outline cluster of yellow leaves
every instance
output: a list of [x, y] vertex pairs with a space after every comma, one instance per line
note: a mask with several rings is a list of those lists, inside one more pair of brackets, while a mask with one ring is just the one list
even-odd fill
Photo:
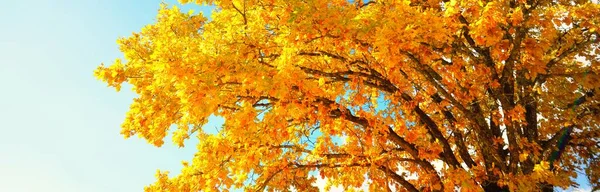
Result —
[[[487, 47], [492, 46], [501, 41], [505, 32], [501, 29], [506, 26], [506, 13], [501, 9], [505, 6], [499, 3], [501, 2], [495, 2], [493, 1], [488, 3], [483, 7], [483, 11], [479, 17], [474, 23], [471, 27], [471, 30], [474, 34], [474, 39], [477, 44]], [[521, 11], [519, 10], [513, 10], [516, 11]]]
[[[512, 189], [537, 190], [546, 185], [569, 187], [580, 164], [594, 164], [588, 160], [597, 157], [598, 147], [596, 141], [600, 138], [598, 109], [600, 80], [598, 33], [600, 6], [594, 2], [571, 1], [542, 1], [417, 0], [353, 2], [344, 0], [182, 0], [181, 3], [213, 4], [217, 7], [210, 22], [201, 14], [183, 13], [175, 6], [161, 5], [155, 23], [130, 36], [117, 41], [126, 58], [95, 70], [95, 76], [118, 90], [127, 82], [138, 96], [133, 102], [120, 131], [126, 137], [138, 135], [157, 147], [163, 145], [163, 139], [171, 132], [175, 144], [183, 148], [185, 139], [198, 139], [197, 152], [191, 162], [186, 162], [180, 174], [170, 178], [166, 172], [157, 172], [157, 182], [147, 187], [145, 191], [208, 191], [233, 189], [284, 191], [291, 190], [316, 191], [316, 177], [327, 178], [330, 186], [340, 186], [347, 190], [359, 188], [366, 182], [373, 191], [389, 188], [413, 191], [452, 191], [457, 188], [468, 191]], [[557, 135], [568, 126], [576, 126], [562, 157], [549, 166], [549, 155], [556, 149]], [[212, 115], [225, 118], [224, 126], [212, 134], [201, 128]], [[590, 175], [599, 178], [598, 166], [589, 166]], [[438, 160], [443, 165], [433, 166]]]

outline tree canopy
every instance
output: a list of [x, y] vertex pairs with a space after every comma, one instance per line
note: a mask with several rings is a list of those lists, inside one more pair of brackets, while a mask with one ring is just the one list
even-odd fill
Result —
[[[159, 147], [171, 132], [174, 144], [184, 147], [184, 140], [199, 139], [193, 161], [184, 163], [180, 174], [170, 177], [167, 172], [158, 171], [156, 182], [146, 187], [145, 191], [184, 191], [244, 189], [250, 191], [316, 191], [315, 178], [326, 178], [329, 184], [351, 190], [367, 185], [370, 191], [548, 191], [555, 187], [565, 188], [576, 185], [574, 179], [578, 173], [587, 175], [592, 186], [598, 189], [600, 174], [600, 50], [599, 46], [600, 6], [597, 1], [574, 0], [401, 0], [354, 1], [338, 0], [198, 0], [192, 3], [216, 5], [210, 21], [201, 14], [185, 13], [175, 6], [162, 5], [154, 23], [118, 41], [125, 58], [97, 68], [95, 76], [119, 90], [124, 83], [130, 84], [137, 95], [125, 117], [121, 133], [126, 137], [137, 135]], [[201, 128], [213, 114], [226, 120], [217, 133], [209, 133]]]

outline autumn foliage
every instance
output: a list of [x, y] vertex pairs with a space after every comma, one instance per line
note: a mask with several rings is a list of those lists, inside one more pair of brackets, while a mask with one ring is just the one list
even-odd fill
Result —
[[[94, 73], [99, 79], [118, 89], [125, 83], [130, 84], [137, 95], [122, 125], [122, 134], [126, 137], [137, 135], [157, 146], [163, 145], [163, 139], [172, 132], [172, 141], [183, 148], [186, 139], [199, 139], [196, 153], [191, 162], [185, 162], [180, 174], [168, 176], [166, 172], [157, 172], [157, 182], [145, 188], [146, 191], [205, 191], [241, 188], [252, 191], [314, 191], [316, 178], [326, 178], [330, 185], [352, 190], [366, 185], [370, 191], [536, 191], [573, 186], [577, 172], [587, 175], [593, 187], [598, 187], [600, 175], [600, 51], [599, 46], [600, 6], [597, 1], [535, 0], [452, 0], [448, 1], [388, 0], [361, 2], [342, 0], [199, 0], [194, 3], [216, 5], [210, 21], [201, 14], [183, 13], [175, 6], [163, 5], [154, 24], [146, 26], [139, 32], [117, 41], [125, 57], [108, 66], [101, 65]], [[210, 133], [201, 128], [212, 114], [226, 120], [217, 133]]]

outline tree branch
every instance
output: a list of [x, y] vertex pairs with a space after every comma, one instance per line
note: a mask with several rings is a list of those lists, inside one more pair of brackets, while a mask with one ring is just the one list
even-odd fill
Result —
[[419, 191], [416, 187], [401, 176], [399, 175], [394, 171], [384, 166], [380, 166], [379, 169], [383, 171], [387, 175], [391, 177], [392, 179], [400, 184], [409, 191], [412, 192], [419, 192]]

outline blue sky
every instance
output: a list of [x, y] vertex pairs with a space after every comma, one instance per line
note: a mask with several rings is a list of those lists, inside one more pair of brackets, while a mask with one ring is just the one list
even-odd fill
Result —
[[0, 80], [1, 87], [0, 104], [0, 191], [20, 192], [45, 191], [51, 192], [108, 191], [142, 191], [144, 186], [153, 182], [156, 169], [179, 171], [180, 161], [191, 157], [195, 147], [179, 149], [169, 143], [161, 148], [156, 148], [137, 138], [125, 140], [119, 133], [121, 123], [134, 95], [127, 90], [118, 93], [93, 77], [93, 69], [102, 62], [109, 62], [121, 55], [116, 44], [117, 37], [127, 36], [153, 21], [161, 0], [100, 1], [96, 0], [77, 1], [73, 0], [32, 0], [28, 1], [3, 1], [0, 10]]
[[[121, 56], [115, 41], [119, 37], [127, 36], [153, 21], [161, 0], [107, 0], [103, 1], [95, 0], [78, 1], [74, 0], [3, 1], [0, 11], [0, 86], [0, 191], [21, 192], [43, 191], [52, 192], [71, 192], [142, 191], [144, 186], [153, 182], [156, 169], [178, 172], [181, 160], [190, 159], [196, 147], [180, 149], [171, 144], [169, 139], [162, 148], [156, 148], [137, 138], [125, 140], [119, 133], [121, 123], [134, 95], [126, 89], [118, 93], [92, 77], [93, 69], [102, 62], [109, 62]], [[216, 126], [214, 120], [207, 126]], [[196, 11], [209, 11], [208, 7]]]

